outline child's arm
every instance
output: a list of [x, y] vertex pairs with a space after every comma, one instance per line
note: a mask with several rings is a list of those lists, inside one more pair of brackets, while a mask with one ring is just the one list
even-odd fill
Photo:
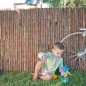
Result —
[[43, 55], [41, 59], [44, 64], [46, 61], [46, 59], [45, 54], [44, 57]]
[[59, 71], [63, 66], [63, 58], [59, 66]]
[[45, 53], [41, 52], [39, 54], [38, 52], [38, 57], [41, 61], [42, 59], [43, 64], [46, 60]]

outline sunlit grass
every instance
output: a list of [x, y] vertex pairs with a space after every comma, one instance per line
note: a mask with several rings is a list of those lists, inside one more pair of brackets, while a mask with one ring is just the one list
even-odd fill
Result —
[[66, 84], [64, 84], [57, 79], [53, 79], [48, 81], [44, 81], [39, 79], [38, 80], [33, 82], [31, 79], [32, 75], [31, 77], [31, 72], [27, 71], [17, 71], [11, 72], [13, 71], [5, 72], [7, 71], [3, 72], [0, 72], [0, 86], [86, 86], [86, 71], [71, 71], [73, 75], [71, 78], [71, 76], [67, 76], [69, 77], [69, 82]]

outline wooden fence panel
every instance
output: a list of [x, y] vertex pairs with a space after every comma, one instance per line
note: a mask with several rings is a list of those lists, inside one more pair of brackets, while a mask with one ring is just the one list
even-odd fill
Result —
[[[60, 41], [67, 35], [74, 32], [79, 31], [79, 28], [84, 27], [86, 27], [86, 9], [84, 8], [67, 8], [63, 9], [57, 8], [50, 8], [46, 9], [36, 9], [20, 10], [20, 13], [18, 13], [15, 11], [0, 11], [0, 70], [34, 70], [35, 65], [38, 59], [37, 57], [37, 53], [41, 51], [47, 52], [52, 50], [52, 45], [53, 47], [54, 42], [59, 41]], [[83, 69], [86, 70], [86, 68], [84, 65]], [[72, 67], [73, 64], [72, 63], [70, 67]], [[84, 63], [85, 66], [86, 62], [86, 60]]]

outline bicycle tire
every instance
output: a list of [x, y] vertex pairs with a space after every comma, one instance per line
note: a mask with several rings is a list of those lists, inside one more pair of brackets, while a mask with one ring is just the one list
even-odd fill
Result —
[[86, 48], [86, 37], [83, 37], [83, 32], [74, 32], [76, 33], [72, 33], [68, 35], [64, 38], [63, 38], [61, 42], [63, 43], [65, 48], [63, 56], [64, 62], [64, 64], [67, 64], [73, 71], [74, 69], [81, 70], [86, 70], [86, 52], [85, 54], [80, 56], [79, 54], [81, 54]]

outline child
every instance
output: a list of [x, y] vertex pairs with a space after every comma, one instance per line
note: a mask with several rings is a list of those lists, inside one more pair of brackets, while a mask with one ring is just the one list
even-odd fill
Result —
[[48, 80], [52, 79], [52, 76], [55, 72], [57, 68], [61, 68], [63, 65], [63, 58], [60, 56], [63, 54], [64, 48], [63, 44], [59, 42], [56, 42], [53, 47], [52, 52], [51, 54], [51, 52], [43, 53], [42, 52], [38, 54], [38, 56], [41, 60], [38, 61], [35, 67], [35, 71], [32, 79], [34, 81], [38, 79], [39, 78], [43, 80]]

